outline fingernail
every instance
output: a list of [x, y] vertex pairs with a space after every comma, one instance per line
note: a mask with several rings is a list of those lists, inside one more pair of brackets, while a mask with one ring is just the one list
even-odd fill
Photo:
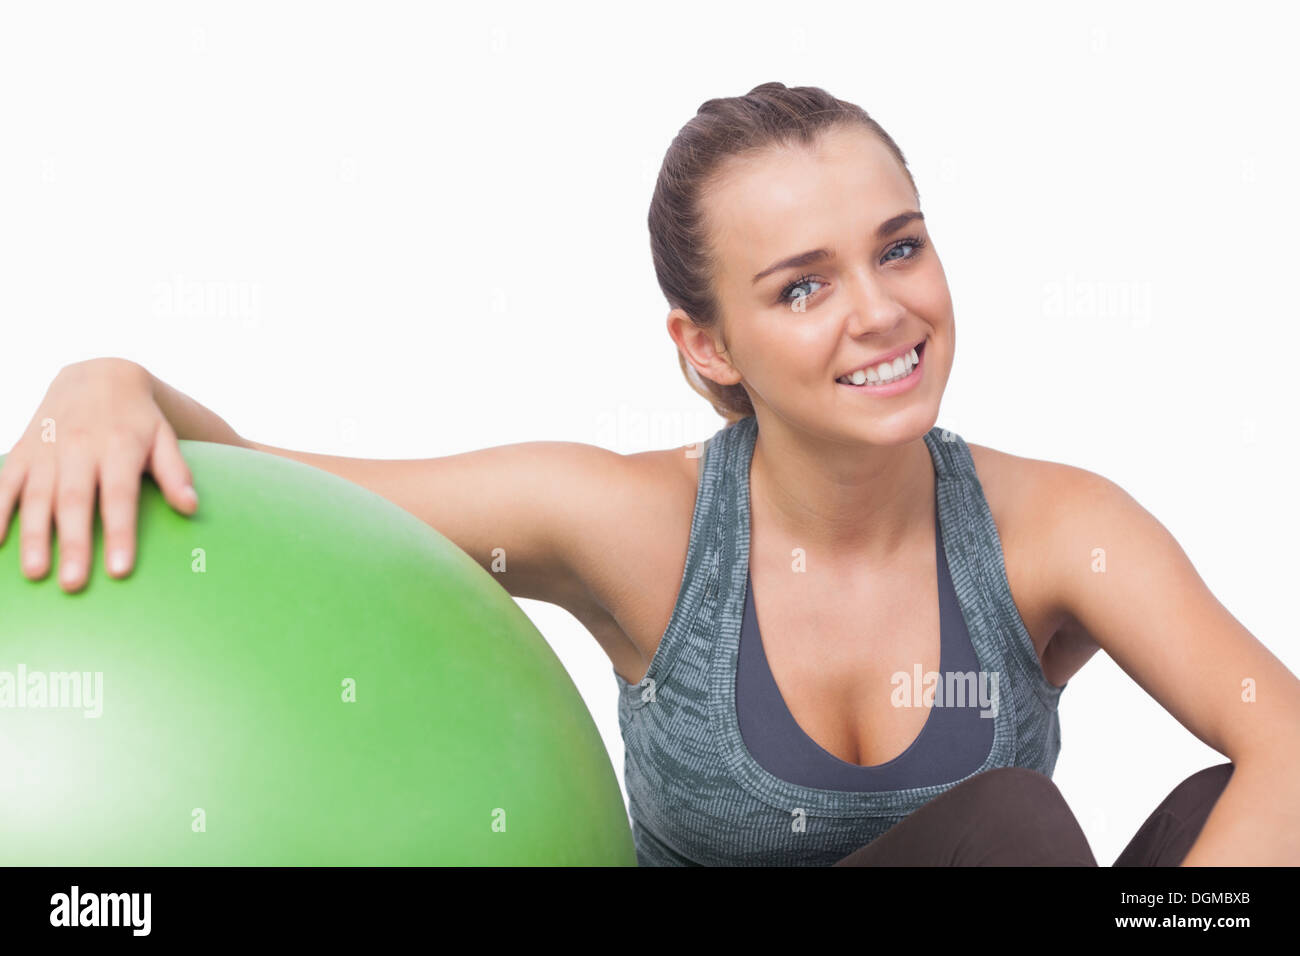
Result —
[[187, 485], [183, 490], [183, 495], [193, 500], [197, 501], [197, 493], [192, 485]]
[[41, 560], [41, 553], [37, 550], [28, 550], [24, 556], [24, 565], [29, 570], [34, 570], [39, 567]]
[[74, 559], [70, 559], [62, 564], [61, 571], [61, 578], [65, 581], [73, 581], [79, 578], [81, 574], [82, 568], [80, 561]]
[[116, 574], [120, 574], [126, 571], [128, 564], [128, 557], [126, 551], [119, 549], [115, 549], [109, 553], [108, 563], [110, 572]]

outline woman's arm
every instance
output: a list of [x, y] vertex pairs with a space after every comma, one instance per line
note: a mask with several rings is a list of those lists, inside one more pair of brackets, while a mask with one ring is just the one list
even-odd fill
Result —
[[645, 485], [631, 458], [596, 446], [574, 442], [538, 441], [491, 447], [448, 456], [424, 459], [358, 459], [283, 449], [248, 441], [250, 449], [289, 458], [330, 472], [373, 491], [405, 509], [444, 535], [492, 574], [512, 596], [541, 600], [573, 611], [593, 600], [581, 570], [619, 544], [619, 505]]
[[1189, 731], [1234, 763], [1234, 773], [1182, 865], [1300, 865], [1300, 681], [1214, 597], [1170, 532], [1120, 487], [1093, 472], [1048, 462], [1039, 493], [1035, 497], [1039, 527], [1045, 528], [1045, 570], [1062, 610]]
[[221, 443], [295, 459], [369, 488], [425, 521], [480, 563], [514, 596], [539, 599], [576, 612], [593, 602], [582, 572], [600, 564], [625, 531], [625, 515], [656, 488], [634, 459], [595, 446], [568, 442], [529, 442], [422, 460], [370, 460], [292, 451], [245, 440], [218, 415], [127, 359], [106, 358], [77, 363], [60, 371], [21, 439], [0, 466], [0, 545], [5, 540], [11, 517], [20, 513], [25, 572], [35, 580], [47, 574], [51, 523], [57, 529], [62, 582], [69, 591], [83, 587], [90, 569], [94, 501], [98, 496], [111, 575], [125, 576], [133, 565], [139, 485], [143, 471], [151, 472], [170, 504], [187, 515], [200, 507], [178, 441], [185, 439]]
[[225, 443], [283, 457], [333, 473], [385, 497], [436, 529], [488, 570], [510, 594], [556, 604], [571, 610], [590, 599], [578, 570], [584, 563], [581, 550], [599, 549], [611, 525], [594, 510], [618, 488], [639, 481], [628, 458], [602, 448], [581, 443], [544, 441], [511, 444], [429, 459], [363, 459], [284, 449], [245, 439], [215, 413], [152, 375], [154, 398], [180, 438]]
[[150, 381], [152, 398], [180, 439], [196, 440], [251, 448], [252, 444], [237, 434], [234, 429], [215, 413], [188, 396], [159, 379], [140, 366], [141, 371]]

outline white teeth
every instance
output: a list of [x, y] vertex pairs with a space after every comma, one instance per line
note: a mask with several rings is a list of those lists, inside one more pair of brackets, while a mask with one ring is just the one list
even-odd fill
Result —
[[885, 384], [910, 374], [919, 361], [919, 356], [914, 348], [890, 362], [883, 362], [876, 366], [857, 370], [849, 375], [838, 380], [838, 381], [859, 386], [866, 384], [874, 385]]

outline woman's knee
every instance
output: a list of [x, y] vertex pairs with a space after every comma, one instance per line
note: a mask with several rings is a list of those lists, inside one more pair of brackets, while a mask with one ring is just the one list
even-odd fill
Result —
[[959, 785], [968, 796], [985, 804], [985, 812], [991, 816], [1002, 817], [1013, 821], [1027, 810], [1044, 811], [1069, 810], [1065, 799], [1051, 778], [1033, 769], [1012, 766], [995, 768], [979, 773]]
[[1226, 787], [1233, 773], [1234, 765], [1230, 762], [1204, 768], [1190, 775], [1174, 788], [1158, 806], [1151, 816], [1163, 814], [1172, 817], [1184, 826], [1192, 826], [1198, 831]]
[[1188, 852], [1233, 774], [1234, 764], [1227, 762], [1202, 769], [1186, 778], [1172, 790], [1147, 818], [1112, 865], [1116, 867], [1161, 866], [1178, 866]]
[[993, 768], [979, 773], [961, 782], [947, 793], [953, 793], [959, 790], [968, 796], [1004, 806], [1008, 798], [1063, 803], [1064, 798], [1050, 777], [1029, 768], [1014, 766]]
[[979, 856], [985, 865], [1069, 865], [1096, 866], [1095, 861], [1083, 831], [1063, 795], [1051, 778], [1037, 771], [1021, 767], [1002, 767], [983, 772], [958, 785], [964, 788], [983, 848]]
[[1046, 775], [1024, 768], [995, 768], [967, 778], [929, 801], [875, 840], [836, 864], [840, 866], [909, 865], [956, 866], [1044, 865], [1097, 865], [1085, 838], [1055, 784]]
[[1189, 776], [1171, 792], [1162, 806], [1168, 811], [1178, 813], [1193, 813], [1205, 807], [1205, 804], [1214, 805], [1226, 787], [1234, 770], [1234, 763], [1228, 762], [1205, 768]]

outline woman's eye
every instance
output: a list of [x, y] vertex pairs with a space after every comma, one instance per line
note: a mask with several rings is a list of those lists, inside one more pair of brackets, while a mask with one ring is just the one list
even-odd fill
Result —
[[[822, 281], [806, 274], [797, 279], [782, 290], [780, 301], [785, 304], [794, 304], [815, 294], [817, 290], [801, 291], [809, 287], [826, 285]], [[917, 236], [901, 240], [888, 250], [881, 261], [885, 262], [914, 259], [927, 244], [927, 239]], [[896, 251], [902, 254], [895, 256]]]
[[[819, 280], [809, 277], [802, 277], [784, 288], [782, 292], [782, 301], [787, 302], [797, 301], [798, 299], [807, 298], [814, 294], [816, 290], [806, 291], [799, 291], [807, 287], [825, 285]], [[793, 293], [795, 298], [790, 298]]]
[[[885, 257], [886, 261], [889, 261], [893, 253], [901, 250], [910, 247], [918, 251], [924, 244], [918, 240], [904, 240], [889, 250]], [[910, 258], [916, 254], [916, 251], [908, 255], [899, 256], [893, 258]]]

